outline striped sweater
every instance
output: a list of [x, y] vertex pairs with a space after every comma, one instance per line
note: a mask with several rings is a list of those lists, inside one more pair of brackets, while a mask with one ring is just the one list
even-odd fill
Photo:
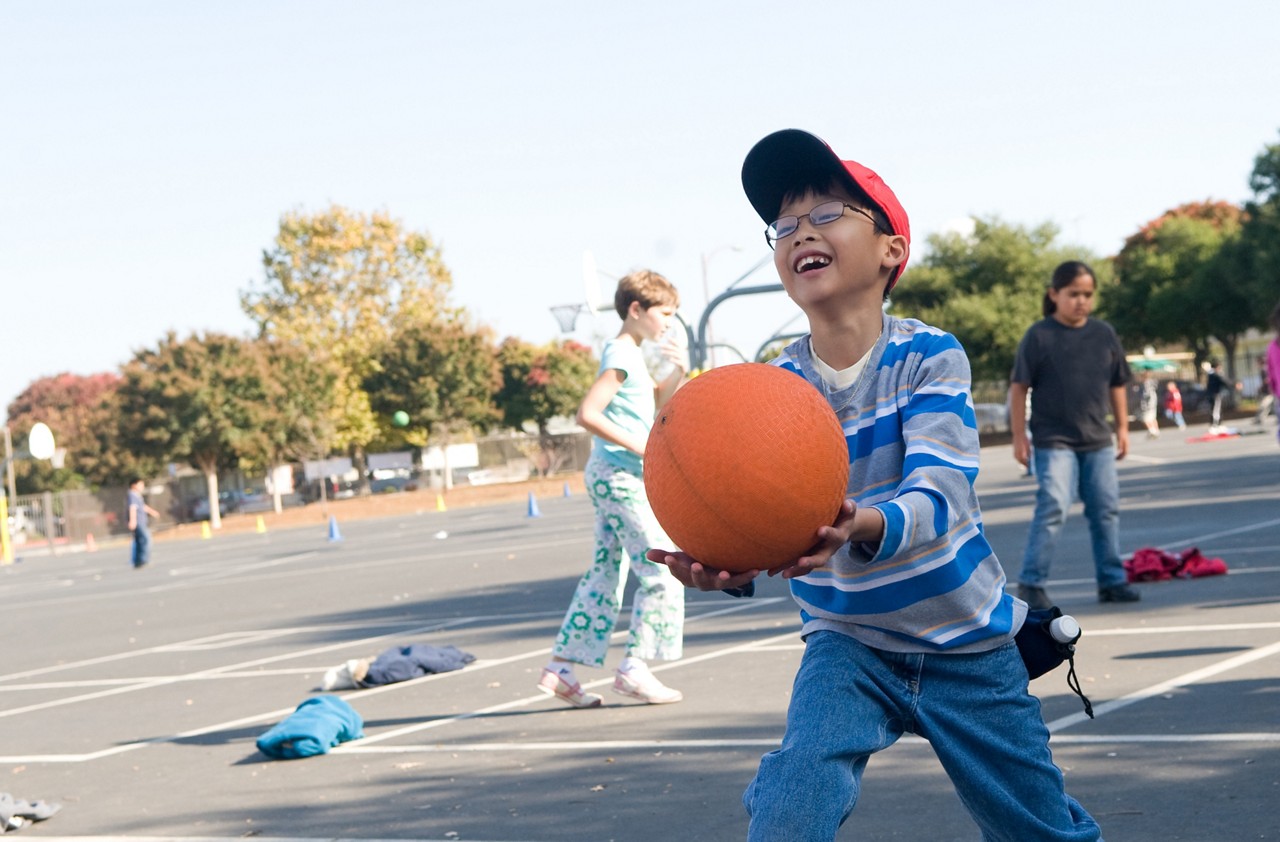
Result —
[[974, 482], [978, 473], [979, 445], [967, 357], [954, 336], [918, 321], [884, 316], [883, 329], [860, 377], [851, 387], [836, 391], [820, 377], [812, 359], [808, 335], [791, 344], [773, 363], [803, 376], [826, 396], [844, 428], [850, 459], [848, 494], [859, 506], [874, 506], [884, 515], [885, 533], [880, 545], [846, 544], [823, 568], [790, 580], [792, 595], [801, 608], [804, 634], [825, 628], [847, 634], [872, 647], [897, 652], [975, 652], [993, 649], [1012, 639], [1025, 617], [1026, 606], [1005, 593], [1005, 575], [985, 536]]

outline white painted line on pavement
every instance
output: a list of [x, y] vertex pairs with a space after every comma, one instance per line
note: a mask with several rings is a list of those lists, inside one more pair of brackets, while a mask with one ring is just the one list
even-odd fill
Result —
[[[1227, 659], [1209, 667], [1194, 671], [1134, 692], [1120, 698], [1094, 706], [1095, 717], [1100, 717], [1135, 703], [1203, 680], [1239, 667], [1280, 653], [1280, 642], [1276, 642]], [[1051, 733], [1088, 721], [1089, 717], [1082, 712], [1058, 719], [1047, 724]]]
[[[176, 734], [123, 744], [94, 752], [76, 754], [0, 756], [0, 763], [77, 763], [100, 759], [154, 745], [262, 722], [277, 720], [293, 712], [295, 708], [291, 707], [248, 716]], [[234, 669], [304, 655], [348, 645], [351, 641], [341, 644], [261, 659], [156, 681], [146, 685], [131, 686], [15, 710], [0, 712], [0, 717], [31, 709], [53, 707], [76, 700], [108, 695], [215, 675]], [[460, 671], [431, 674], [406, 681], [341, 694], [341, 698], [366, 698], [386, 692], [392, 692], [464, 673]], [[750, 600], [742, 600], [721, 609], [707, 612], [688, 619], [688, 624], [743, 611], [757, 609], [787, 600], [783, 596]], [[470, 673], [533, 657], [546, 657], [551, 652], [547, 646], [504, 658], [472, 662], [465, 671]], [[547, 699], [545, 695], [540, 695], [426, 724], [430, 727], [470, 718], [486, 713], [522, 706]], [[720, 656], [713, 654], [679, 661], [653, 668], [654, 672]], [[478, 622], [482, 617], [459, 618], [447, 623], [416, 630], [429, 630]], [[613, 633], [612, 639], [619, 640], [629, 632], [624, 630]], [[603, 679], [588, 686], [604, 683], [613, 679]], [[798, 634], [797, 630], [781, 637], [790, 637]], [[750, 649], [751, 643], [734, 649]]]

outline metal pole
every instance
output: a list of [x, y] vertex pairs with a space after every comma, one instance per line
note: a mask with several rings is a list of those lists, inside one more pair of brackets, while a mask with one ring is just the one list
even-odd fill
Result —
[[771, 292], [784, 291], [784, 286], [779, 283], [739, 288], [730, 288], [720, 294], [710, 302], [700, 318], [696, 335], [697, 339], [696, 345], [691, 347], [691, 352], [696, 351], [696, 359], [692, 360], [693, 367], [700, 370], [706, 365], [708, 348], [707, 335], [707, 326], [711, 315], [715, 308], [728, 299], [740, 296]]
[[16, 499], [14, 465], [14, 459], [12, 449], [11, 434], [9, 426], [6, 424], [4, 428], [5, 462], [8, 495], [11, 505]]

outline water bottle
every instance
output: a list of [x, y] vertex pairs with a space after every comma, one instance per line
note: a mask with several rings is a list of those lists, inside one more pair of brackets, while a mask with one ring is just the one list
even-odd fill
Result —
[[1051, 637], [1060, 644], [1072, 644], [1078, 640], [1081, 634], [1081, 628], [1076, 620], [1071, 615], [1063, 615], [1053, 619], [1049, 624], [1048, 630]]

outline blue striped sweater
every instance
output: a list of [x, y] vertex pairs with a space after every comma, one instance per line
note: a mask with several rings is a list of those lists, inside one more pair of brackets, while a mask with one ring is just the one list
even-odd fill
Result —
[[884, 315], [883, 331], [856, 383], [838, 392], [824, 382], [813, 363], [808, 335], [792, 343], [773, 363], [803, 376], [826, 396], [844, 428], [850, 459], [848, 494], [859, 506], [874, 506], [884, 515], [885, 533], [880, 545], [846, 544], [823, 568], [790, 580], [792, 595], [801, 608], [804, 635], [823, 628], [847, 634], [874, 648], [900, 652], [975, 652], [993, 649], [1012, 639], [1025, 617], [1026, 606], [1005, 593], [1005, 575], [985, 536], [974, 482], [978, 472], [979, 444], [967, 356], [954, 336], [921, 322]]

